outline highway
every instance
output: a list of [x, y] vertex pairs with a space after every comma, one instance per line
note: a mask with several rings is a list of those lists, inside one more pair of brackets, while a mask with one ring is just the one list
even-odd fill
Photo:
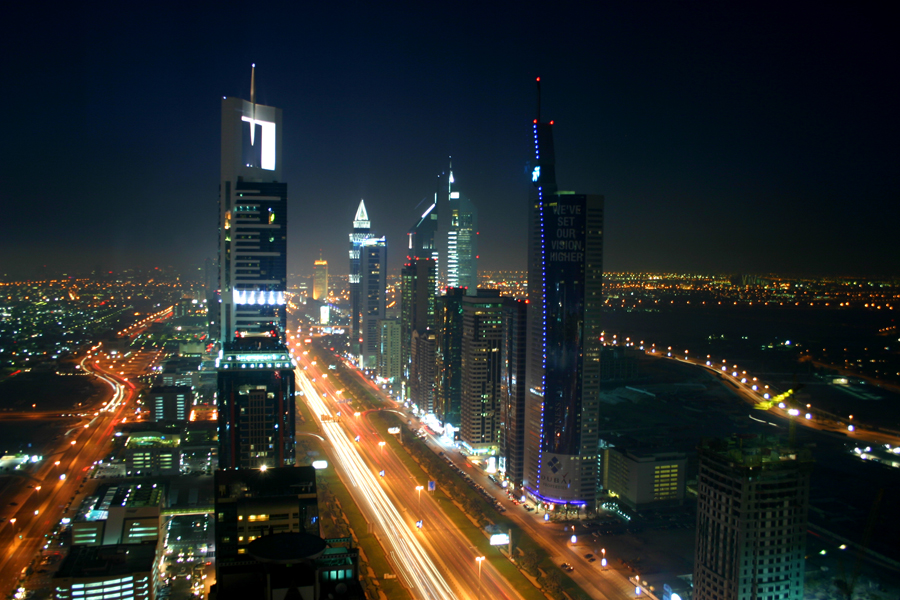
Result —
[[108, 396], [99, 407], [83, 415], [82, 422], [71, 429], [61, 439], [54, 453], [45, 456], [43, 462], [30, 477], [34, 488], [27, 488], [18, 494], [14, 510], [0, 528], [0, 596], [4, 596], [13, 591], [21, 578], [22, 571], [39, 554], [46, 540], [45, 535], [53, 530], [62, 518], [78, 507], [72, 499], [79, 495], [90, 474], [90, 467], [98, 460], [106, 457], [109, 450], [108, 443], [113, 438], [115, 425], [128, 417], [128, 411], [136, 395], [135, 385], [120, 373], [142, 372], [151, 367], [158, 358], [158, 353], [140, 353], [132, 358], [130, 366], [124, 367], [124, 360], [117, 363], [93, 349], [79, 361], [84, 370], [95, 375], [109, 386]]
[[[357, 417], [347, 414], [348, 407], [333, 403], [340, 396], [327, 379], [327, 373], [320, 373], [311, 362], [305, 361], [309, 372], [297, 367], [298, 387], [311, 410], [317, 417], [328, 440], [332, 443], [333, 461], [343, 473], [347, 487], [377, 529], [378, 536], [404, 585], [418, 598], [493, 598], [516, 599], [520, 597], [515, 590], [490, 564], [490, 560], [507, 560], [498, 554], [479, 564], [476, 559], [480, 554], [444, 512], [441, 506], [427, 491], [427, 481], [416, 481], [392, 451], [379, 443], [383, 441], [365, 421], [363, 416]], [[415, 525], [420, 520], [424, 523], [421, 529]]]

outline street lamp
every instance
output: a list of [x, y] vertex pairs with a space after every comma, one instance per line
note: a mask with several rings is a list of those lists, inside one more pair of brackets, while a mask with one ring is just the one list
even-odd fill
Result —
[[479, 556], [475, 558], [478, 565], [478, 572], [479, 594], [480, 599], [482, 594], [481, 591], [481, 577], [482, 563], [485, 559], [485, 556]]
[[421, 492], [424, 488], [424, 486], [420, 485], [419, 485], [415, 487], [415, 488], [418, 493], [418, 498], [419, 506], [421, 503]]
[[385, 441], [381, 441], [378, 444], [381, 448], [383, 454], [383, 449], [386, 443]]

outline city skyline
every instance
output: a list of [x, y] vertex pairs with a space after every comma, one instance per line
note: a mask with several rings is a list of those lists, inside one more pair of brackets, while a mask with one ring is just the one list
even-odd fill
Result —
[[[481, 212], [480, 269], [524, 269], [529, 152], [522, 126], [534, 115], [533, 77], [544, 77], [544, 113], [556, 122], [564, 180], [575, 189], [597, 190], [607, 195], [607, 262], [610, 271], [770, 272], [824, 274], [894, 274], [897, 245], [890, 227], [898, 218], [895, 92], [896, 51], [884, 14], [809, 5], [743, 11], [710, 3], [685, 8], [659, 4], [648, 10], [617, 6], [582, 10], [521, 5], [514, 11], [474, 12], [464, 5], [453, 11], [320, 8], [310, 19], [288, 11], [271, 20], [198, 6], [181, 9], [174, 20], [164, 11], [136, 15], [142, 27], [99, 9], [39, 15], [26, 7], [15, 8], [21, 26], [5, 41], [10, 59], [3, 64], [13, 114], [30, 116], [11, 121], [3, 154], [4, 205], [10, 207], [3, 238], [4, 274], [32, 275], [42, 264], [61, 271], [199, 264], [215, 254], [216, 233], [206, 226], [214, 213], [219, 97], [249, 95], [249, 64], [256, 62], [259, 102], [284, 108], [285, 180], [292, 185], [288, 255], [290, 272], [310, 269], [320, 249], [341, 275], [345, 216], [363, 199], [389, 242], [398, 245], [451, 155], [462, 185]], [[322, 24], [306, 35], [291, 34], [301, 20]], [[458, 33], [468, 42], [450, 49], [437, 41]], [[398, 272], [402, 255], [390, 255], [388, 272]], [[36, 204], [43, 210], [40, 224], [32, 216]]]

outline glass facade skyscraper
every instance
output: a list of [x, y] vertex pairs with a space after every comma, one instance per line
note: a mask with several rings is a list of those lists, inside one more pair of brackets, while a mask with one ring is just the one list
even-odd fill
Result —
[[537, 500], [551, 503], [594, 507], [598, 483], [598, 435], [602, 296], [602, 258], [603, 196], [557, 191], [551, 123], [540, 123], [536, 119], [533, 126], [536, 163], [532, 175], [534, 186], [530, 204], [527, 342], [527, 376], [524, 487]]
[[361, 256], [360, 249], [363, 242], [374, 237], [371, 231], [369, 219], [363, 199], [358, 206], [353, 222], [353, 231], [349, 235], [349, 278], [351, 313], [350, 318], [350, 352], [355, 356], [360, 355], [362, 312], [363, 308], [361, 281]]
[[231, 340], [241, 333], [274, 333], [283, 340], [286, 327], [286, 254], [287, 186], [281, 178], [281, 135], [282, 114], [280, 109], [255, 103], [255, 94], [251, 87], [251, 101], [230, 97], [222, 99], [221, 144], [221, 175], [219, 195], [219, 287], [221, 294], [221, 309], [217, 328], [221, 345]]

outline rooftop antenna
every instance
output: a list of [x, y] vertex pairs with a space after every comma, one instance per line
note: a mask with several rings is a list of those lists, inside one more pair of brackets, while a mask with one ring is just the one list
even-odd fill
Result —
[[537, 76], [536, 80], [537, 92], [537, 122], [540, 123], [541, 113], [541, 89], [540, 82], [541, 78]]
[[455, 182], [452, 171], [452, 157], [453, 156], [449, 157], [449, 165], [448, 188], [448, 195], [451, 191], [452, 185]]
[[251, 88], [250, 92], [251, 114], [252, 121], [250, 123], [250, 136], [251, 146], [255, 145], [255, 131], [256, 127], [255, 110], [255, 63], [251, 63]]

